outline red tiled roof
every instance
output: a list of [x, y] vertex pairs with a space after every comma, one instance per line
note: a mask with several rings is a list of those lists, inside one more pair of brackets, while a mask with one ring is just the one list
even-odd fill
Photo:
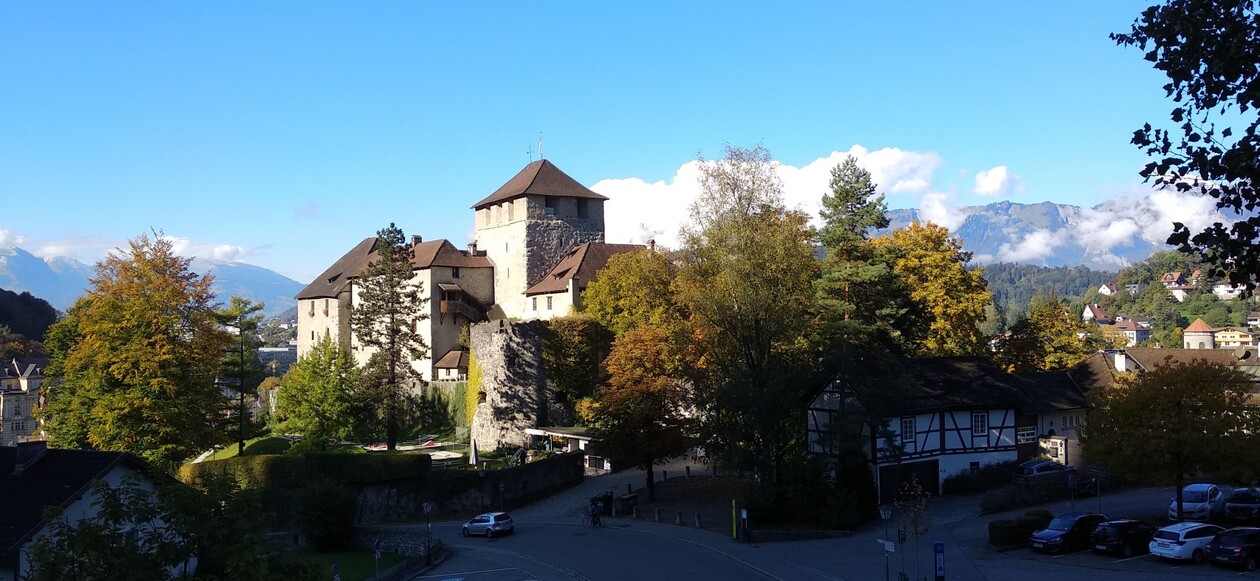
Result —
[[590, 190], [566, 174], [548, 160], [540, 160], [531, 163], [488, 197], [474, 204], [471, 208], [476, 209], [530, 194], [559, 196], [607, 200], [608, 198]]
[[1214, 329], [1206, 324], [1202, 319], [1197, 319], [1182, 332], [1191, 333], [1210, 333], [1214, 332]]
[[464, 369], [468, 368], [470, 359], [467, 351], [456, 349], [452, 349], [434, 364], [434, 368], [445, 369]]
[[564, 292], [568, 287], [569, 281], [576, 276], [580, 287], [583, 288], [604, 268], [611, 257], [618, 254], [644, 249], [644, 245], [596, 243], [582, 243], [569, 250], [546, 275], [525, 291], [526, 296]]
[[[300, 292], [296, 299], [327, 298], [335, 297], [346, 288], [350, 280], [359, 275], [376, 258], [375, 237], [370, 237], [361, 242]], [[412, 264], [415, 269], [426, 269], [434, 266], [447, 267], [488, 268], [494, 266], [486, 255], [470, 255], [457, 249], [444, 238], [412, 245]]]

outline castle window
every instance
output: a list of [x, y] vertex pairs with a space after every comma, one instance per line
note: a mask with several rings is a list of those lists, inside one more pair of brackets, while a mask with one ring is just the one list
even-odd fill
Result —
[[583, 218], [587, 217], [588, 211], [588, 200], [585, 198], [577, 198], [577, 212], [578, 216]]
[[552, 196], [544, 196], [544, 215], [555, 215], [556, 211], [554, 199]]
[[548, 296], [547, 298], [546, 296], [546, 306], [547, 310], [552, 310], [553, 307], [552, 302], [552, 297]]
[[452, 267], [452, 278], [456, 279], [460, 278], [460, 274], [459, 267]]
[[535, 311], [539, 310], [538, 309], [537, 297], [532, 297], [531, 300], [531, 310]]

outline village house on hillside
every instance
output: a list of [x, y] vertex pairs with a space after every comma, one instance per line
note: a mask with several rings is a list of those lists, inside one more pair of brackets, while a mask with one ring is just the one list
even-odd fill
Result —
[[1255, 335], [1248, 329], [1237, 327], [1226, 327], [1215, 329], [1208, 325], [1201, 319], [1196, 319], [1193, 323], [1183, 330], [1183, 348], [1195, 350], [1206, 349], [1222, 349], [1251, 348], [1257, 346]]
[[48, 363], [46, 359], [26, 358], [16, 358], [4, 363], [0, 371], [0, 446], [12, 446], [18, 443], [40, 438], [40, 424], [35, 413], [41, 404], [41, 388], [44, 381], [44, 368]]

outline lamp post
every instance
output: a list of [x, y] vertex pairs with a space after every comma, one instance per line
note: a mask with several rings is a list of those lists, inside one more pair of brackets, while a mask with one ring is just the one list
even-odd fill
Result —
[[885, 559], [885, 581], [889, 581], [890, 575], [890, 571], [888, 547], [891, 541], [887, 540], [888, 534], [888, 522], [892, 514], [893, 506], [889, 504], [884, 504], [879, 507], [879, 513], [881, 518], [884, 522], [885, 533], [882, 542], [884, 547]]
[[426, 562], [429, 566], [432, 564], [431, 553], [431, 540], [432, 534], [430, 517], [435, 507], [435, 503], [431, 501], [425, 501], [422, 505], [423, 510], [426, 517], [426, 527], [427, 531], [426, 536]]

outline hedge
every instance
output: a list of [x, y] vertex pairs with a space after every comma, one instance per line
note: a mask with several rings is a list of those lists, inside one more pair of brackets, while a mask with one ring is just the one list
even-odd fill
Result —
[[297, 489], [312, 481], [321, 480], [344, 484], [360, 485], [421, 478], [431, 469], [431, 458], [425, 454], [345, 454], [312, 453], [299, 455], [254, 455], [182, 465], [179, 470], [179, 480], [191, 484], [209, 474], [230, 474], [244, 487], [271, 489]]
[[1046, 527], [1052, 519], [1052, 514], [1044, 510], [1033, 510], [1015, 519], [1002, 519], [990, 521], [988, 528], [990, 544], [997, 547], [1006, 547], [1021, 546], [1026, 543], [1031, 534]]
[[965, 470], [945, 478], [942, 485], [944, 494], [969, 494], [981, 492], [1009, 484], [1018, 468], [1018, 464], [1014, 460], [987, 465], [975, 470]]

